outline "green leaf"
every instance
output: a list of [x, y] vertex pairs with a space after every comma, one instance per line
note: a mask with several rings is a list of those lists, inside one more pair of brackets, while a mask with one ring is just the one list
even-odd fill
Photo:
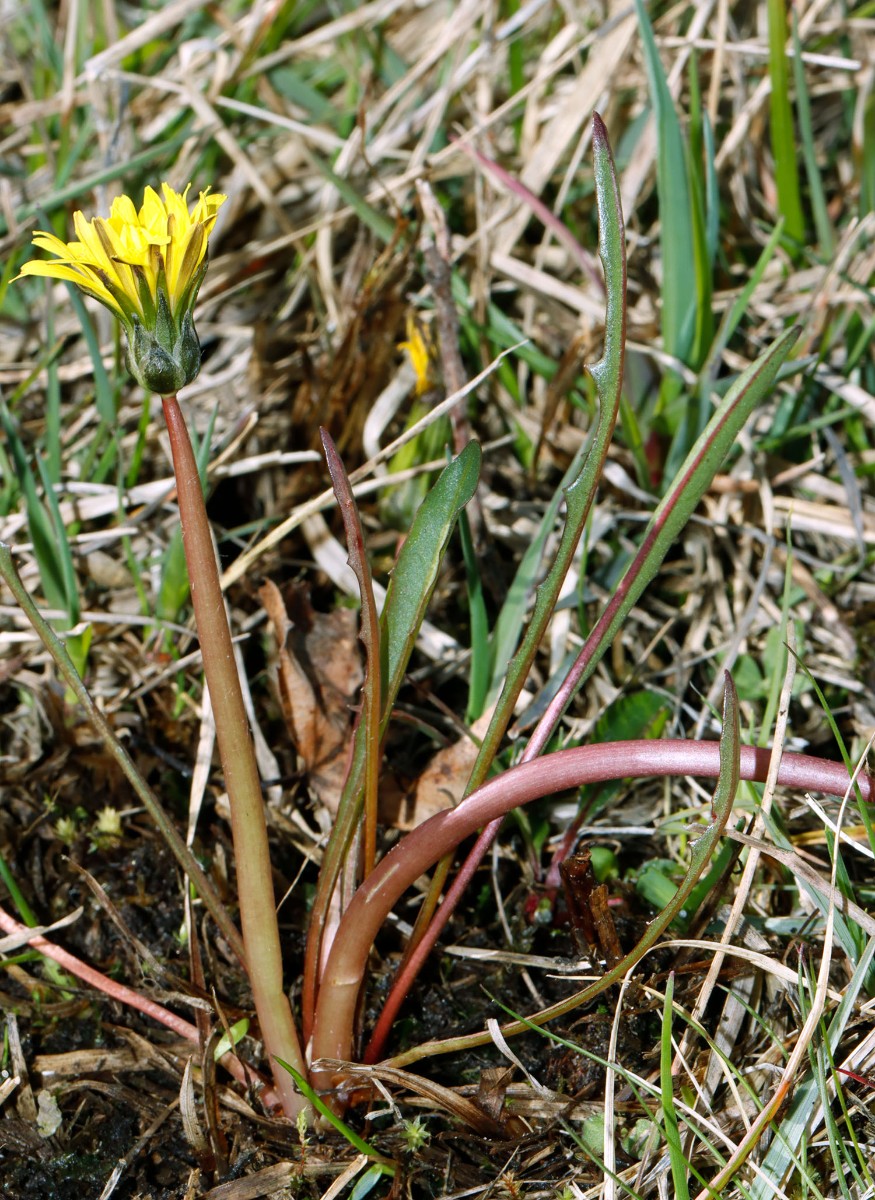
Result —
[[[708, 116], [702, 110], [695, 56], [690, 59], [690, 115], [688, 169], [696, 293], [695, 333], [691, 353], [691, 364], [697, 367], [703, 362], [713, 337], [712, 275], [715, 230], [709, 226], [709, 203], [706, 197], [706, 180], [703, 169], [705, 150], [705, 125]], [[706, 421], [701, 415], [692, 436], [698, 436]]]
[[696, 285], [693, 228], [685, 149], [678, 118], [643, 1], [635, 0], [640, 27], [646, 67], [656, 123], [657, 145], [656, 165], [660, 220], [660, 241], [662, 264], [662, 335], [666, 352], [686, 362], [692, 345], [696, 316]]
[[[356, 730], [352, 759], [320, 871], [309, 922], [302, 991], [304, 1035], [307, 1039], [315, 1006], [321, 938], [334, 888], [361, 818], [366, 786], [375, 794], [377, 763], [374, 759], [385, 730], [437, 578], [443, 556], [457, 517], [476, 491], [482, 457], [480, 445], [473, 441], [446, 467], [417, 512], [394, 569], [377, 631], [367, 635], [374, 649], [379, 646], [379, 667], [369, 674], [371, 688], [379, 680], [379, 729], [365, 717], [371, 706], [369, 694], [363, 696], [363, 717]], [[361, 547], [357, 552], [360, 587], [365, 566]], [[345, 513], [348, 540], [356, 537]], [[338, 480], [338, 463], [331, 473], [336, 488]], [[347, 482], [347, 503], [354, 503]], [[369, 605], [365, 605], [362, 622], [365, 626]]]
[[87, 666], [88, 656], [93, 636], [93, 627], [90, 623], [85, 625], [80, 633], [65, 635], [64, 640], [69, 655], [79, 675], [84, 676]]
[[[646, 737], [659, 736], [653, 727], [667, 708], [667, 700], [656, 692], [640, 690], [619, 697], [602, 715], [596, 723], [593, 740], [598, 742], [631, 740]], [[663, 722], [658, 721], [660, 729]]]
[[283, 65], [268, 73], [268, 78], [272, 86], [287, 100], [293, 105], [303, 108], [316, 121], [330, 126], [335, 123], [337, 116], [336, 109], [319, 90], [311, 85], [300, 70], [296, 66]]
[[117, 426], [117, 416], [116, 393], [105, 368], [98, 338], [92, 320], [79, 289], [73, 283], [67, 283], [66, 288], [72, 305], [79, 320], [91, 360], [95, 390], [95, 405], [102, 423], [114, 439]]
[[79, 619], [80, 608], [77, 578], [67, 533], [61, 514], [56, 493], [43, 459], [39, 456], [36, 460], [43, 486], [50, 524], [53, 534], [51, 553], [56, 568], [60, 573], [65, 601], [63, 606], [67, 612], [70, 626], [75, 625]]
[[468, 705], [466, 712], [466, 723], [470, 724], [477, 720], [484, 710], [488, 690], [490, 664], [489, 625], [483, 589], [481, 572], [467, 514], [462, 512], [459, 519], [460, 534], [466, 573], [469, 616], [471, 656]]
[[[533, 614], [517, 652], [509, 664], [493, 717], [467, 785], [467, 793], [481, 784], [487, 776], [540, 643], [550, 621], [587, 520], [595, 496], [617, 420], [623, 377], [626, 324], [626, 264], [623, 216], [612, 154], [603, 122], [596, 113], [593, 120], [593, 150], [599, 221], [599, 249], [606, 280], [605, 342], [603, 356], [588, 369], [596, 385], [599, 401], [598, 423], [583, 456], [574, 458], [579, 470], [564, 489], [566, 508], [565, 523], [553, 563], [537, 590]], [[515, 627], [503, 625], [500, 616], [494, 639], [509, 637]], [[528, 553], [520, 570], [533, 571], [538, 564], [534, 555]], [[525, 754], [532, 756], [544, 747], [531, 743]], [[512, 601], [519, 606], [524, 595], [521, 585]], [[497, 652], [493, 651], [496, 672], [501, 661]], [[546, 534], [546, 525], [542, 523], [539, 539]]]
[[769, 68], [771, 82], [770, 103], [770, 128], [772, 149], [774, 157], [779, 212], [784, 217], [786, 235], [798, 243], [803, 242], [805, 230], [800, 194], [796, 139], [789, 95], [789, 75], [786, 51], [787, 37], [786, 0], [768, 0]]
[[[736, 380], [691, 451], [650, 521], [639, 549], [611, 599], [590, 634], [568, 679], [564, 703], [590, 676], [630, 611], [654, 576], [667, 552], [676, 541], [735, 442], [752, 411], [770, 391], [799, 334], [798, 326], [787, 331]], [[560, 713], [552, 713], [557, 721]]]
[[321, 157], [311, 150], [309, 156], [310, 162], [337, 191], [341, 199], [353, 210], [360, 221], [385, 243], [390, 243], [395, 232], [395, 222], [387, 218], [370, 204], [366, 200], [347, 179], [339, 175]]
[[725, 313], [710, 351], [708, 359], [701, 373], [702, 387], [709, 391], [718, 371], [722, 355], [744, 315], [748, 310], [751, 297], [759, 284], [780, 243], [783, 232], [783, 222], [779, 222], [771, 234], [742, 290], [732, 305]]
[[350, 1196], [350, 1200], [363, 1200], [373, 1189], [382, 1177], [388, 1173], [384, 1164], [374, 1164], [364, 1173], [356, 1183]]
[[821, 253], [827, 259], [832, 259], [835, 247], [835, 238], [832, 224], [829, 216], [823, 184], [816, 157], [810, 98], [805, 76], [801, 42], [799, 38], [797, 13], [794, 8], [792, 16], [793, 60], [794, 83], [796, 88], [797, 108], [804, 160], [813, 217]]
[[589, 439], [580, 446], [543, 514], [536, 532], [521, 559], [515, 575], [507, 591], [490, 639], [490, 677], [487, 702], [494, 701], [500, 691], [510, 661], [518, 645], [528, 609], [541, 572], [545, 546], [555, 527], [558, 515], [568, 489], [579, 476], [591, 447]]
[[401, 685], [420, 627], [437, 580], [440, 566], [451, 534], [460, 513], [473, 496], [479, 479], [482, 452], [478, 443], [472, 441], [442, 473], [418, 510], [393, 570], [381, 618], [382, 695], [381, 712], [381, 731], [385, 732], [395, 698]]
[[224, 1054], [230, 1052], [248, 1032], [250, 1022], [248, 1018], [242, 1018], [229, 1027], [229, 1031], [223, 1035], [216, 1045], [214, 1052], [214, 1058], [217, 1062]]

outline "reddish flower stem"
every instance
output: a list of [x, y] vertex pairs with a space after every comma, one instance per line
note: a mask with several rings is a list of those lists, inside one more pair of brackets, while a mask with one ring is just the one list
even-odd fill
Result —
[[283, 970], [268, 840], [259, 775], [233, 649], [201, 483], [187, 428], [176, 396], [162, 397], [171, 447], [186, 560], [205, 676], [213, 707], [219, 752], [230, 802], [241, 920], [248, 975], [264, 1044], [285, 1113], [292, 1119], [306, 1104], [289, 1073], [277, 1063], [277, 1057], [287, 1060], [304, 1076], [306, 1068], [283, 984]]

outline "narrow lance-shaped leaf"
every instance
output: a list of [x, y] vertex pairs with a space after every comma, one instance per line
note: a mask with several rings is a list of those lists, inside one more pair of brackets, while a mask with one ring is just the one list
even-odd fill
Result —
[[472, 497], [477, 486], [482, 458], [481, 446], [473, 441], [444, 470], [418, 510], [395, 564], [386, 597], [380, 624], [382, 671], [381, 731], [385, 732], [391, 712], [437, 580], [442, 559], [459, 514]]
[[599, 419], [590, 448], [579, 473], [565, 490], [566, 516], [560, 543], [549, 571], [537, 590], [533, 613], [521, 644], [509, 666], [496, 708], [466, 789], [470, 792], [486, 778], [558, 599], [566, 575], [571, 564], [593, 502], [615, 426], [619, 407], [623, 374], [626, 319], [626, 269], [624, 225], [613, 159], [605, 127], [597, 113], [593, 118], [593, 149], [600, 236], [599, 248], [606, 279], [605, 349], [599, 361], [588, 368], [595, 382], [599, 398]]
[[768, 0], [767, 5], [769, 44], [769, 72], [771, 81], [770, 102], [770, 128], [779, 210], [785, 221], [787, 236], [800, 244], [804, 240], [805, 226], [800, 191], [797, 142], [789, 91], [789, 71], [786, 52], [787, 32], [786, 0]]
[[674, 974], [671, 970], [666, 981], [660, 1041], [660, 1084], [663, 1121], [676, 1200], [690, 1200], [687, 1179], [689, 1167], [684, 1151], [674, 1094], [674, 1081], [672, 1073], [673, 1048], [672, 1041], [672, 1030]]
[[[354, 740], [352, 760], [334, 825], [322, 864], [316, 896], [311, 909], [303, 977], [302, 1014], [305, 1041], [309, 1040], [316, 1005], [323, 930], [330, 900], [360, 820], [367, 779], [374, 768], [372, 737], [379, 746], [438, 577], [439, 567], [459, 513], [472, 497], [478, 483], [482, 452], [478, 443], [472, 443], [446, 467], [416, 513], [413, 524], [396, 562], [378, 630], [368, 633], [381, 659], [366, 685], [381, 692], [378, 729], [371, 716], [359, 722]], [[337, 470], [338, 459], [331, 474], [336, 486], [341, 478]], [[353, 503], [351, 491], [346, 492], [349, 503]], [[353, 542], [361, 536], [352, 533]]]
[[572, 669], [543, 716], [530, 742], [542, 750], [574, 693], [591, 674], [628, 614], [656, 573], [668, 550], [680, 534], [737, 438], [751, 412], [769, 392], [799, 333], [798, 327], [784, 333], [769, 349], [737, 379], [691, 451], [668, 492], [654, 513], [641, 545], [614, 595], [591, 632]]
[[[39, 568], [45, 598], [52, 607], [65, 611], [68, 615], [68, 628], [77, 618], [71, 611], [71, 606], [76, 607], [77, 595], [68, 596], [69, 574], [64, 567], [61, 548], [64, 544], [64, 532], [55, 528], [50, 516], [39, 497], [35, 476], [29, 464], [23, 443], [5, 401], [0, 400], [0, 424], [5, 435], [20, 488], [24, 497], [28, 528]], [[50, 492], [48, 487], [46, 493], [47, 500]]]

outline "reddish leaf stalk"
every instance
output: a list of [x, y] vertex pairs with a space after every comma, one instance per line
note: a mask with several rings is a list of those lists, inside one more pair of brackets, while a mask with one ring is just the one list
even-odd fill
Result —
[[[373, 941], [400, 896], [425, 871], [468, 836], [523, 803], [583, 785], [617, 779], [653, 776], [686, 775], [716, 778], [719, 772], [719, 746], [718, 742], [646, 739], [586, 746], [555, 753], [515, 767], [487, 783], [454, 808], [430, 818], [393, 848], [358, 890], [339, 929], [324, 974], [317, 1007], [313, 1039], [313, 1057], [347, 1060], [352, 1054], [352, 1032], [357, 998]], [[778, 775], [779, 786], [843, 796], [851, 780], [845, 766], [814, 757], [788, 753], [783, 756]], [[746, 780], [765, 781], [771, 751], [747, 746], [741, 748], [741, 777]], [[862, 773], [857, 780], [865, 803], [875, 799], [875, 779]], [[330, 1074], [314, 1077], [314, 1086], [328, 1088], [334, 1084]]]
[[356, 576], [361, 596], [361, 628], [360, 637], [366, 651], [366, 676], [362, 689], [361, 736], [366, 737], [364, 785], [363, 873], [365, 877], [372, 871], [376, 860], [377, 828], [377, 809], [380, 763], [380, 698], [381, 692], [380, 665], [379, 616], [374, 594], [370, 567], [365, 549], [363, 530], [348, 475], [329, 432], [323, 428], [320, 432], [328, 466], [344, 525], [348, 550], [348, 562]]
[[361, 597], [360, 637], [366, 653], [366, 674], [362, 689], [361, 710], [356, 722], [347, 775], [332, 832], [322, 860], [310, 914], [302, 976], [301, 1006], [304, 1043], [310, 1042], [322, 963], [332, 936], [329, 918], [333, 899], [339, 895], [342, 907], [345, 897], [352, 894], [358, 878], [356, 846], [363, 846], [362, 861], [365, 876], [372, 870], [376, 856], [378, 787], [380, 762], [380, 714], [381, 676], [379, 618], [359, 514], [346, 470], [327, 429], [320, 430], [332, 483], [345, 529], [350, 565], [356, 575]]
[[267, 833], [259, 775], [232, 644], [200, 479], [185, 422], [175, 395], [161, 398], [171, 446], [186, 560], [206, 680], [214, 710], [218, 746], [230, 804], [242, 929], [248, 974], [265, 1048], [285, 1113], [293, 1118], [307, 1103], [297, 1091], [291, 1076], [275, 1060], [283, 1057], [305, 1075], [306, 1070], [283, 981], [282, 961]]
[[[103, 974], [37, 933], [33, 933], [0, 908], [0, 928], [8, 934], [27, 937], [27, 944], [40, 953], [56, 962], [66, 971], [112, 999], [149, 1017], [192, 1043], [199, 1044], [200, 1039], [197, 1027], [157, 1003]], [[255, 1079], [260, 1078], [257, 1073], [245, 1067], [238, 1057], [229, 1053], [222, 1056], [220, 1061], [235, 1079], [247, 1086]], [[269, 1109], [279, 1105], [279, 1098], [269, 1086], [260, 1093], [261, 1100]]]

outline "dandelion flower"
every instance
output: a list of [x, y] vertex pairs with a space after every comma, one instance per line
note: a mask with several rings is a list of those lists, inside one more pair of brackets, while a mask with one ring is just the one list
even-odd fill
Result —
[[399, 344], [399, 349], [407, 352], [416, 377], [416, 395], [420, 396], [429, 391], [433, 385], [432, 376], [433, 345], [430, 338], [427, 340], [423, 329], [412, 314], [408, 314], [406, 323], [407, 339]]
[[207, 267], [207, 243], [225, 196], [203, 191], [190, 211], [187, 200], [188, 187], [180, 194], [163, 182], [161, 195], [147, 186], [139, 211], [126, 194], [113, 200], [108, 218], [96, 217], [89, 221], [81, 212], [74, 213], [74, 227], [79, 239], [66, 244], [50, 232], [37, 231], [33, 236], [34, 245], [56, 256], [54, 260], [32, 260], [24, 264], [19, 276], [40, 276], [72, 282], [106, 306], [122, 323], [127, 337], [131, 372], [144, 388], [169, 396], [196, 377], [200, 366], [200, 345], [193, 325], [192, 310]]

